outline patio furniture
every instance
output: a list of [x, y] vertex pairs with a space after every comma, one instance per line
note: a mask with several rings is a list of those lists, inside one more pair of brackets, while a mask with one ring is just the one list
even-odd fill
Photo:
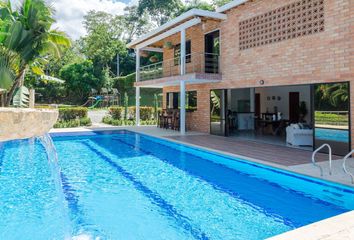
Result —
[[179, 111], [175, 111], [177, 112], [174, 112], [173, 116], [172, 125], [172, 129], [175, 130], [179, 130], [180, 128], [180, 122]]
[[301, 129], [299, 124], [292, 124], [286, 128], [286, 142], [292, 145], [297, 146], [313, 146], [313, 130], [311, 129]]

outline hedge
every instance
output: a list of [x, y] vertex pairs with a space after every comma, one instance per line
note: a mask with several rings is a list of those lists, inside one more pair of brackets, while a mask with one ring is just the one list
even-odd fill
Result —
[[62, 107], [64, 108], [59, 108], [59, 120], [63, 120], [66, 121], [70, 120], [74, 120], [78, 118], [83, 118], [87, 117], [88, 111], [88, 109], [84, 107]]
[[[124, 107], [110, 107], [109, 110], [109, 115], [115, 120], [130, 119], [130, 120], [135, 119], [136, 113], [136, 107], [128, 107], [127, 116], [124, 116]], [[153, 107], [140, 107], [140, 119], [143, 121], [151, 120], [154, 119], [154, 111]]]
[[318, 124], [338, 125], [347, 125], [349, 124], [348, 115], [346, 114], [342, 114], [329, 113], [315, 112], [315, 122]]
[[124, 107], [120, 107], [114, 106], [115, 107], [110, 107], [109, 110], [109, 115], [114, 119], [122, 119], [124, 114]]
[[87, 117], [84, 117], [79, 119], [65, 120], [59, 120], [54, 124], [54, 128], [67, 128], [83, 126], [90, 126], [91, 124], [91, 119]]
[[[127, 119], [128, 120], [120, 119], [114, 119], [110, 116], [105, 116], [102, 121], [102, 122], [110, 125], [119, 126], [132, 126], [136, 124], [135, 120]], [[140, 123], [142, 125], [155, 125], [157, 124], [156, 120], [141, 120]]]
[[66, 128], [82, 126], [90, 126], [91, 124], [91, 120], [88, 116], [88, 109], [84, 107], [60, 107], [58, 108], [59, 112], [59, 116], [58, 120], [54, 126], [54, 128]]
[[[118, 89], [121, 94], [123, 97], [125, 92], [127, 93], [129, 97], [128, 104], [130, 106], [134, 106], [135, 104], [135, 93], [134, 82], [136, 81], [136, 77], [135, 73], [134, 73], [121, 77], [117, 77], [112, 80], [114, 80], [113, 87]], [[140, 101], [140, 105], [143, 106], [153, 106], [154, 100], [154, 94], [159, 94], [159, 97], [160, 107], [162, 103], [162, 97], [160, 94], [162, 93], [161, 89], [147, 88], [141, 88], [140, 93], [141, 98]]]

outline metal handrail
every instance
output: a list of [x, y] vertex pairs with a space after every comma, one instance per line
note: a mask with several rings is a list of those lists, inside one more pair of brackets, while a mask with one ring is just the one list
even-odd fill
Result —
[[343, 164], [342, 166], [345, 173], [351, 177], [351, 183], [354, 184], [354, 175], [347, 170], [346, 163], [347, 159], [354, 154], [354, 150], [353, 150], [347, 154], [343, 159]]
[[[149, 80], [164, 77], [168, 77], [173, 76], [180, 75], [181, 60], [180, 57], [175, 57], [144, 66], [139, 67], [139, 74], [140, 81]], [[186, 55], [186, 73], [220, 73], [219, 59], [219, 55], [214, 53], [198, 52], [194, 52]]]
[[328, 148], [329, 154], [329, 173], [331, 176], [332, 172], [332, 150], [330, 145], [326, 143], [322, 145], [318, 148], [312, 153], [312, 162], [314, 166], [319, 168], [321, 173], [321, 176], [323, 176], [323, 170], [321, 166], [317, 164], [316, 163], [315, 159], [315, 155], [321, 150], [326, 147]]

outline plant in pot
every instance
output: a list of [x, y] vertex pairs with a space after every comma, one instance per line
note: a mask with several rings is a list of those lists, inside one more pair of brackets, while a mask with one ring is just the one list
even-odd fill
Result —
[[154, 55], [149, 58], [150, 62], [155, 63], [158, 61], [158, 57]]
[[305, 101], [301, 101], [299, 107], [299, 122], [306, 122], [305, 119], [306, 115], [308, 114], [308, 110], [306, 104], [306, 102]]
[[172, 49], [174, 47], [172, 43], [173, 42], [167, 41], [164, 43], [164, 47], [167, 49]]

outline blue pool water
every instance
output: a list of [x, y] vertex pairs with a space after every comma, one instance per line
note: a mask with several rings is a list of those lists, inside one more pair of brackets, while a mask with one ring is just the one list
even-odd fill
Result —
[[[354, 209], [354, 189], [305, 177], [221, 155], [126, 131], [86, 133], [81, 136], [52, 136], [58, 152], [66, 204], [68, 209], [73, 235], [85, 234], [102, 239], [241, 239], [262, 239], [326, 218]], [[23, 140], [0, 143], [0, 239], [63, 239], [65, 229], [62, 225], [65, 221], [56, 203], [55, 188], [49, 172], [44, 150], [37, 140]]]
[[315, 136], [317, 139], [324, 140], [334, 141], [341, 142], [345, 142], [345, 143], [349, 142], [349, 131], [347, 130], [335, 129], [317, 128], [315, 130]]

